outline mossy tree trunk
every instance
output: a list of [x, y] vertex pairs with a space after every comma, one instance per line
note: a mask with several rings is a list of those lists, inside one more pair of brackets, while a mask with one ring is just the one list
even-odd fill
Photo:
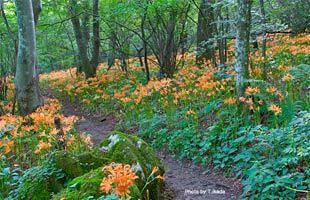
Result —
[[236, 62], [235, 66], [236, 76], [236, 90], [237, 94], [239, 97], [244, 95], [245, 87], [245, 81], [248, 79], [249, 73], [248, 67], [249, 63], [249, 42], [250, 36], [251, 14], [251, 8], [252, 0], [237, 0], [237, 10], [238, 8], [237, 17], [237, 21], [236, 26], [237, 30], [236, 37]]
[[[19, 41], [18, 49], [17, 64], [16, 70], [15, 81], [16, 93], [17, 101], [21, 115], [26, 115], [32, 112], [43, 103], [43, 99], [40, 93], [38, 81], [38, 77], [36, 63], [36, 46], [35, 25], [35, 21], [33, 9], [31, 0], [15, 0], [18, 23]], [[35, 16], [38, 17], [38, 14]]]

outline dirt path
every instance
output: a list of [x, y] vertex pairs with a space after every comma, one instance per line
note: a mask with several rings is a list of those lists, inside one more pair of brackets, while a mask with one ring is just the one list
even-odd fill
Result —
[[189, 161], [173, 159], [167, 152], [162, 151], [158, 154], [162, 159], [164, 163], [165, 169], [165, 185], [166, 189], [164, 191], [171, 190], [174, 198], [168, 198], [166, 199], [187, 200], [224, 200], [237, 199], [241, 192], [242, 187], [239, 181], [231, 178], [231, 179], [215, 174], [210, 174], [206, 175], [203, 173], [204, 169], [193, 164]]
[[[161, 195], [162, 195], [161, 200], [224, 200], [237, 199], [241, 191], [241, 185], [239, 181], [234, 179], [229, 179], [219, 175], [212, 174], [204, 175], [203, 168], [194, 165], [189, 161], [182, 161], [173, 159], [169, 153], [165, 151], [158, 151], [157, 154], [162, 159], [166, 171], [165, 176], [165, 185]], [[72, 104], [67, 101], [63, 101], [63, 113], [66, 115], [75, 115], [80, 117], [80, 120], [77, 122], [76, 127], [79, 131], [89, 133], [92, 137], [94, 143], [97, 144], [110, 132], [114, 130], [116, 123], [115, 117], [109, 116], [105, 117], [82, 111], [77, 105]]]
[[79, 132], [85, 132], [91, 135], [93, 143], [97, 144], [115, 128], [116, 122], [115, 118], [112, 116], [108, 116], [104, 117], [99, 115], [97, 115], [90, 113], [84, 112], [80, 110], [79, 106], [71, 104], [68, 102], [63, 102], [63, 114], [66, 115], [74, 115], [80, 117], [80, 120], [76, 123], [76, 127]]

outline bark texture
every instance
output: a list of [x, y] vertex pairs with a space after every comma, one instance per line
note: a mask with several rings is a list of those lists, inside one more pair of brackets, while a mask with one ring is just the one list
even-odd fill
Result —
[[43, 104], [43, 99], [40, 92], [38, 81], [37, 71], [36, 64], [36, 45], [35, 26], [35, 22], [32, 4], [32, 0], [15, 0], [18, 23], [19, 40], [17, 62], [16, 72], [15, 79], [15, 83], [17, 99], [18, 106], [21, 114], [26, 115], [34, 111], [38, 107]]
[[263, 66], [263, 79], [266, 80], [267, 78], [267, 65], [266, 54], [267, 42], [266, 25], [266, 14], [265, 9], [264, 0], [260, 0], [260, 7], [262, 18], [262, 28], [263, 26], [262, 33], [262, 50]]
[[214, 11], [212, 7], [213, 0], [202, 0], [199, 11], [198, 16], [197, 38], [197, 51], [196, 62], [199, 64], [203, 63], [203, 61], [208, 60], [214, 60], [214, 54], [213, 41], [213, 37], [216, 30], [216, 28], [214, 22]]
[[238, 9], [237, 16], [236, 30], [237, 28], [236, 39], [236, 62], [235, 66], [236, 76], [236, 90], [237, 94], [239, 97], [244, 95], [245, 87], [245, 81], [248, 79], [249, 73], [248, 67], [249, 63], [249, 42], [250, 36], [251, 14], [251, 7], [252, 1], [250, 0], [237, 0], [237, 4]]
[[[93, 17], [96, 16], [93, 20], [93, 36], [94, 34], [93, 42], [94, 40], [93, 49], [93, 56], [91, 60], [88, 55], [90, 35], [89, 30], [89, 23], [88, 2], [83, 0], [84, 8], [83, 12], [79, 13], [77, 7], [77, 0], [70, 0], [70, 9], [69, 9], [71, 16], [71, 20], [73, 27], [78, 50], [79, 63], [78, 72], [84, 72], [86, 77], [87, 78], [92, 77], [96, 75], [96, 69], [98, 64], [100, 43], [99, 30], [100, 30], [98, 18], [99, 10], [99, 1], [95, 0], [93, 2]], [[80, 21], [80, 14], [82, 18]]]
[[99, 11], [99, 0], [93, 0], [93, 48], [92, 63], [92, 67], [93, 65], [96, 69], [99, 63], [99, 59], [100, 41], [100, 28]]

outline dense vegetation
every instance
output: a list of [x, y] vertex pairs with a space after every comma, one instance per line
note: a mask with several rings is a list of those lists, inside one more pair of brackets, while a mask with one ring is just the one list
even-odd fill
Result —
[[[310, 66], [309, 3], [303, 0], [285, 1], [258, 1], [238, 0], [234, 1], [198, 0], [140, 0], [126, 1], [48, 0], [0, 1], [2, 20], [0, 26], [0, 100], [0, 199], [158, 199], [158, 193], [162, 184], [164, 167], [152, 149], [166, 149], [178, 158], [188, 159], [208, 170], [240, 178], [243, 186], [241, 199], [283, 199], [310, 198], [310, 104], [309, 88]], [[93, 144], [91, 136], [77, 130], [75, 123], [79, 120], [77, 116], [64, 116], [61, 101], [77, 105], [86, 112], [93, 112], [104, 116], [113, 115], [117, 121], [116, 131], [111, 133], [99, 144]], [[28, 16], [34, 22], [26, 25], [26, 20]], [[122, 133], [135, 132], [135, 136]], [[46, 94], [43, 99], [41, 90]], [[42, 10], [36, 8], [42, 4]]]

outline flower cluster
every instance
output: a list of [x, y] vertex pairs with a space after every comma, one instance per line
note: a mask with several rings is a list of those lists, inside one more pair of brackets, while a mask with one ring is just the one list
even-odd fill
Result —
[[274, 104], [271, 104], [268, 108], [268, 110], [273, 112], [275, 115], [279, 115], [282, 111], [282, 109], [278, 106]]
[[[57, 99], [47, 99], [42, 107], [39, 107], [35, 112], [23, 117], [15, 115], [7, 114], [0, 117], [0, 132], [4, 133], [0, 138], [0, 155], [16, 154], [17, 158], [22, 158], [22, 156], [18, 155], [25, 151], [33, 153], [29, 156], [37, 157], [35, 156], [42, 156], [46, 153], [55, 148], [58, 148], [61, 143], [62, 148], [71, 149], [78, 148], [82, 142], [86, 146], [91, 146], [90, 138], [83, 134], [79, 137], [75, 137], [74, 125], [78, 118], [77, 116], [65, 116], [60, 113], [61, 105]], [[58, 125], [56, 121], [60, 121]]]
[[103, 178], [102, 183], [101, 181], [100, 189], [107, 194], [111, 193], [117, 195], [121, 197], [128, 197], [130, 194], [130, 189], [134, 184], [135, 180], [139, 178], [138, 177], [132, 170], [130, 165], [125, 165], [121, 164], [111, 163], [111, 164], [104, 167], [103, 170], [107, 175], [107, 177]]

